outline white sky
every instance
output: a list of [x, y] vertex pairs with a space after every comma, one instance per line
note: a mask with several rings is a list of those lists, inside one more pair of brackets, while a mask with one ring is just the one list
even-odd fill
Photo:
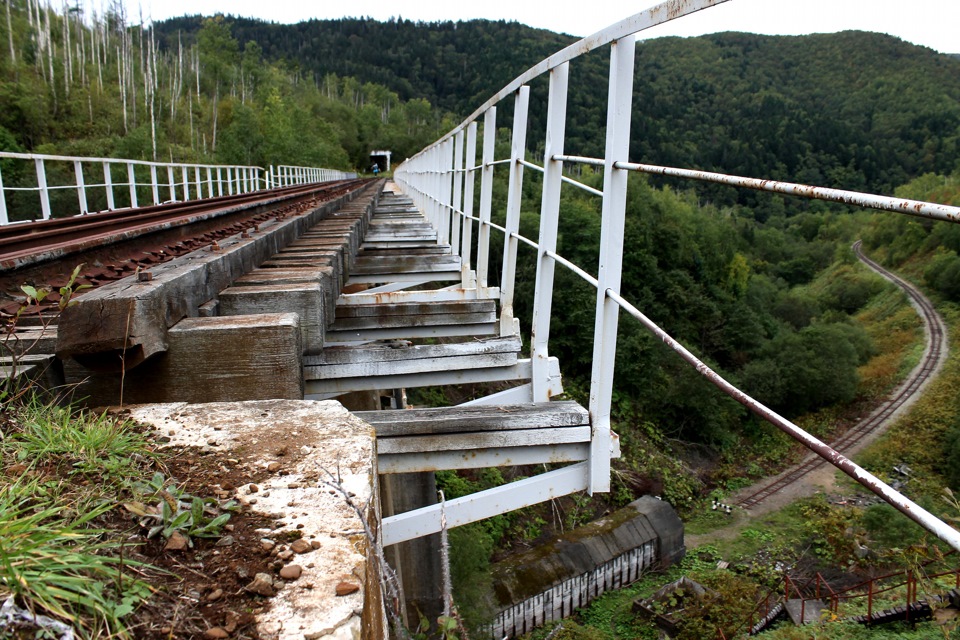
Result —
[[[382, 0], [378, 2], [326, 0], [125, 0], [131, 16], [136, 16], [141, 7], [145, 18], [158, 20], [186, 15], [223, 13], [284, 23], [292, 23], [314, 18], [330, 18], [367, 16], [380, 20], [395, 16], [421, 21], [464, 20], [479, 18], [513, 20], [532, 26], [579, 36], [589, 35], [611, 24], [656, 4], [657, 0], [639, 0], [633, 3], [620, 0], [486, 0], [467, 2], [463, 0]], [[888, 33], [914, 43], [924, 45], [945, 53], [960, 53], [960, 0], [731, 0], [726, 3], [649, 31], [640, 36], [675, 35], [689, 36], [724, 31], [740, 31], [770, 34], [799, 34], [833, 32], [851, 29]]]

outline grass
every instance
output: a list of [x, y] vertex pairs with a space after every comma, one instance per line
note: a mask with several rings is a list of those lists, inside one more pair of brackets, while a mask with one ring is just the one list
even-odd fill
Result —
[[44, 614], [70, 625], [80, 637], [127, 636], [124, 620], [151, 592], [149, 585], [129, 575], [136, 564], [124, 559], [121, 542], [109, 540], [95, 522], [118, 504], [123, 484], [140, 473], [152, 454], [145, 441], [130, 423], [87, 413], [75, 414], [64, 408], [29, 399], [22, 404], [8, 402], [1, 406], [4, 418], [0, 430], [0, 601], [12, 597], [19, 610]]

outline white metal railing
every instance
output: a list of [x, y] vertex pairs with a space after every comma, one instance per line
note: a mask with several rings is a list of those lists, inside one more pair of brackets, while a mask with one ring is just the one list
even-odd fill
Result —
[[[636, 171], [726, 184], [952, 221], [960, 221], [960, 208], [825, 188], [633, 163], [628, 161], [634, 76], [635, 34], [645, 29], [721, 3], [728, 0], [670, 0], [575, 43], [521, 74], [444, 137], [397, 167], [395, 178], [439, 231], [439, 243], [450, 243], [463, 260], [464, 285], [490, 291], [490, 230], [504, 233], [504, 252], [501, 268], [500, 298], [503, 332], [514, 328], [513, 301], [518, 242], [537, 248], [531, 341], [533, 401], [548, 401], [548, 350], [555, 264], [571, 269], [597, 290], [589, 409], [593, 434], [589, 460], [487, 492], [445, 503], [447, 526], [454, 526], [576, 490], [608, 491], [610, 483], [610, 418], [619, 310], [626, 310], [725, 393], [793, 437], [959, 551], [960, 533], [839, 453], [728, 383], [620, 296], [624, 224], [628, 173]], [[569, 65], [582, 54], [610, 45], [606, 146], [603, 159], [564, 155]], [[602, 198], [601, 235], [597, 279], [556, 253], [562, 184], [576, 185]], [[524, 160], [529, 104], [529, 82], [546, 74], [549, 79], [543, 166]], [[525, 167], [543, 172], [539, 236], [536, 242], [519, 235], [520, 198]], [[439, 514], [433, 507], [384, 519], [385, 540], [397, 541], [438, 530]], [[510, 157], [498, 159], [494, 155], [498, 104], [512, 97], [514, 110]], [[494, 168], [501, 165], [510, 173], [504, 227], [491, 223]], [[603, 167], [603, 190], [581, 185], [563, 174], [564, 162]], [[478, 175], [480, 180], [479, 211], [474, 212], [474, 190]], [[511, 485], [527, 495], [507, 499]], [[481, 160], [477, 163], [478, 130], [482, 126]], [[476, 269], [471, 269], [473, 245], [477, 246]], [[472, 238], [475, 226], [479, 237], [475, 244]]]
[[343, 179], [357, 175], [335, 170], [311, 167], [271, 166], [268, 171], [258, 166], [155, 162], [125, 159], [0, 152], [0, 226], [13, 222], [106, 211], [122, 208], [136, 208], [148, 202], [153, 205], [248, 193], [275, 187]]
[[336, 170], [314, 167], [284, 165], [270, 166], [268, 177], [268, 183], [276, 188], [298, 184], [321, 182], [356, 178], [358, 174]]

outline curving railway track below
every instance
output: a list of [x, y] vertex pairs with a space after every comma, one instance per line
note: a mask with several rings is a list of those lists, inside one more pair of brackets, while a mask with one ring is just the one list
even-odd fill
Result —
[[[926, 343], [926, 347], [919, 363], [902, 383], [870, 414], [829, 445], [834, 449], [848, 456], [865, 444], [869, 437], [879, 435], [902, 409], [921, 394], [924, 387], [939, 371], [948, 353], [947, 332], [946, 325], [929, 300], [912, 284], [885, 269], [862, 253], [862, 243], [858, 240], [852, 247], [859, 260], [871, 269], [903, 290], [923, 322]], [[745, 496], [737, 499], [737, 505], [746, 509], [757, 507], [767, 499], [799, 481], [812, 472], [826, 464], [824, 459], [811, 453], [799, 464], [785, 471], [771, 481], [758, 487], [754, 485]]]

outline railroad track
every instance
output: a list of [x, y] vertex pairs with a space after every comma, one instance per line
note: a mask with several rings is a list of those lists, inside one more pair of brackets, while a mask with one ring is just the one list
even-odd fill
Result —
[[[54, 306], [58, 300], [56, 289], [63, 285], [74, 264], [85, 263], [76, 283], [94, 288], [205, 247], [231, 236], [257, 230], [264, 223], [300, 213], [367, 184], [366, 180], [345, 180], [311, 185], [302, 185], [207, 199], [6, 225], [0, 228], [0, 294], [8, 301], [0, 304], [0, 315], [14, 314], [19, 306], [19, 286], [25, 282], [52, 286], [54, 291], [47, 301]], [[71, 269], [62, 266], [69, 259]]]
[[[916, 366], [905, 381], [875, 410], [836, 440], [830, 443], [831, 447], [842, 454], [853, 448], [866, 436], [880, 429], [902, 406], [919, 393], [922, 387], [939, 369], [947, 349], [945, 324], [930, 302], [914, 285], [886, 270], [863, 254], [860, 240], [853, 244], [853, 249], [859, 259], [871, 269], [901, 288], [907, 295], [923, 321], [928, 344], [920, 363]], [[739, 500], [738, 505], [747, 509], [753, 508], [772, 495], [792, 484], [826, 463], [824, 459], [812, 454], [801, 463], [759, 490]]]

